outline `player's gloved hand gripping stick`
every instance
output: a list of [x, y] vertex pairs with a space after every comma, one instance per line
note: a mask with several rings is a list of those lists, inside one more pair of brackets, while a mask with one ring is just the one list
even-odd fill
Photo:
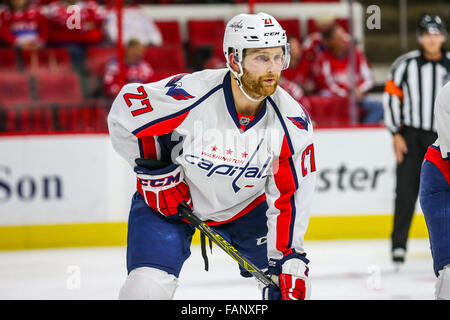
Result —
[[240, 252], [224, 239], [215, 231], [194, 215], [192, 211], [185, 201], [178, 205], [178, 212], [179, 216], [187, 220], [201, 232], [222, 249], [230, 256], [241, 265], [244, 269], [250, 273], [265, 286], [274, 285], [272, 286], [279, 287], [273, 280], [250, 261], [241, 254]]

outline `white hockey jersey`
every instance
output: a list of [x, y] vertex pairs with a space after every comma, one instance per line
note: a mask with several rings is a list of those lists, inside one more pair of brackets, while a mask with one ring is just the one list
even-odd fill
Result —
[[142, 84], [132, 83], [124, 86], [114, 101], [108, 117], [109, 132], [114, 149], [134, 167], [134, 160], [140, 157], [153, 158], [177, 163], [184, 168], [186, 182], [190, 189], [194, 212], [199, 218], [212, 224], [224, 223], [242, 216], [263, 201], [268, 201], [268, 233], [267, 238], [268, 258], [279, 259], [293, 250], [299, 253], [303, 252], [304, 235], [307, 229], [316, 176], [312, 125], [308, 115], [298, 103], [279, 87], [273, 95], [265, 99], [258, 115], [242, 130], [232, 95], [230, 72], [226, 68], [178, 75], [154, 83]]
[[434, 113], [437, 129], [438, 138], [434, 145], [439, 146], [443, 160], [450, 161], [450, 81], [439, 90], [435, 103]]

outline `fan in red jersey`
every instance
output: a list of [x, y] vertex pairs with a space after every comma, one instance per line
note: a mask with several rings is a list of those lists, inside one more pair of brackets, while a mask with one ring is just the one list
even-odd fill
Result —
[[362, 123], [380, 123], [383, 119], [383, 106], [381, 101], [372, 100], [367, 98], [367, 94], [373, 87], [375, 83], [373, 73], [369, 63], [367, 59], [359, 47], [355, 45], [353, 51], [355, 59], [354, 71], [351, 70], [351, 52], [352, 48], [350, 35], [346, 32], [342, 26], [335, 25], [331, 28], [326, 30], [322, 34], [324, 49], [319, 55], [317, 59], [318, 67], [318, 73], [316, 79], [320, 95], [333, 96], [348, 97], [350, 94], [352, 80], [349, 75], [354, 76], [355, 93], [357, 102], [363, 110], [365, 114]]
[[[133, 39], [128, 42], [125, 55], [125, 79], [126, 83], [131, 83], [135, 82], [140, 83], [149, 83], [154, 73], [153, 69], [150, 64], [143, 59], [146, 47], [138, 40]], [[113, 58], [106, 67], [103, 82], [105, 94], [110, 97], [116, 97], [122, 86], [120, 79], [120, 73], [117, 58]]]
[[[61, 44], [94, 44], [103, 41], [102, 25], [106, 15], [106, 11], [94, 1], [87, 1], [65, 0], [63, 1], [55, 1], [44, 7], [43, 11], [48, 20], [50, 29], [49, 36], [49, 42]], [[75, 6], [76, 10], [72, 10], [70, 6]], [[78, 13], [79, 17], [75, 17]]]
[[2, 41], [9, 45], [18, 47], [24, 49], [36, 49], [45, 45], [47, 40], [48, 30], [46, 19], [41, 14], [39, 9], [27, 0], [9, 0], [6, 7], [0, 13], [0, 37]]

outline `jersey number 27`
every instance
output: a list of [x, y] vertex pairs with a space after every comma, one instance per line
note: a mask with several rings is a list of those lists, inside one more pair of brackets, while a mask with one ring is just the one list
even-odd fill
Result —
[[140, 114], [146, 113], [153, 110], [153, 109], [149, 101], [147, 93], [145, 91], [143, 86], [141, 86], [137, 88], [138, 93], [140, 94], [128, 93], [124, 93], [123, 97], [128, 107], [132, 107], [132, 103], [131, 100], [133, 99], [140, 100], [143, 107], [136, 110], [131, 111], [132, 115], [135, 116], [142, 115]]

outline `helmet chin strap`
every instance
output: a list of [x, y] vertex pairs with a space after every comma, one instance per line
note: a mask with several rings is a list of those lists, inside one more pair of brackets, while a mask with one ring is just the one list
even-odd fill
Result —
[[240, 71], [238, 74], [235, 70], [233, 70], [227, 61], [227, 66], [228, 68], [234, 76], [236, 81], [239, 88], [246, 98], [253, 102], [259, 102], [263, 101], [266, 97], [267, 96], [263, 96], [263, 97], [259, 99], [255, 99], [251, 97], [247, 94], [242, 86], [242, 83], [241, 78], [243, 74], [243, 69], [240, 63], [239, 62], [235, 62], [239, 65]]

